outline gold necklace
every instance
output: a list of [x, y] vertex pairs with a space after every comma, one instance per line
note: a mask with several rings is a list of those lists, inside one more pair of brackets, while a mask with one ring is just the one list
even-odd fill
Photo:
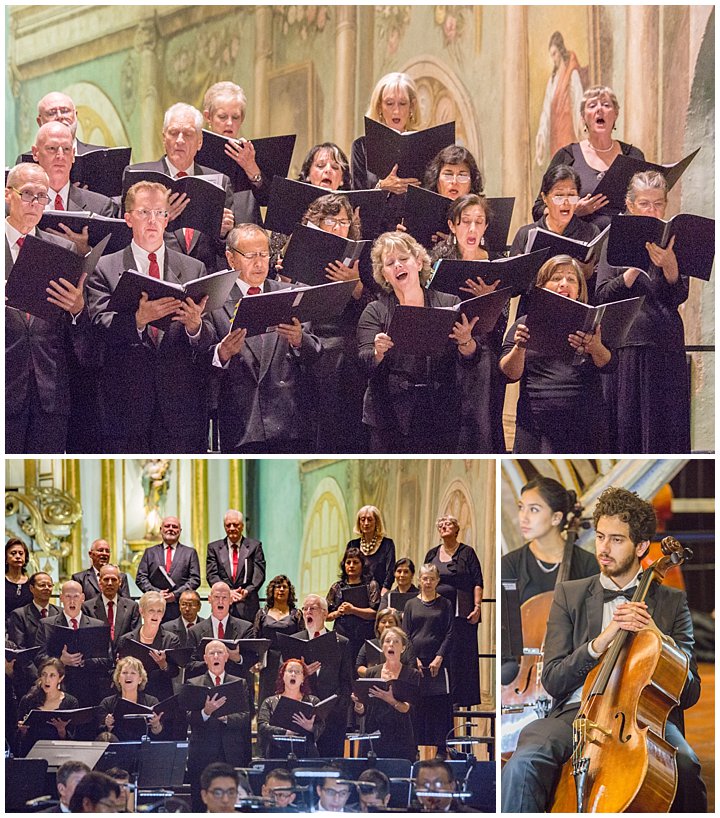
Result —
[[374, 554], [379, 546], [379, 538], [376, 532], [368, 543], [361, 534], [360, 541], [360, 549], [364, 556], [370, 556]]

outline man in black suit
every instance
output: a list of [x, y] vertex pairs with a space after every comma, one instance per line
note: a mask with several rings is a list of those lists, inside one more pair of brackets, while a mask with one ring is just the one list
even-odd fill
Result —
[[[60, 318], [49, 321], [12, 308], [6, 308], [5, 423], [6, 453], [64, 453], [70, 408], [68, 362], [70, 345], [81, 342], [89, 324], [83, 293], [84, 276], [76, 287], [64, 279], [49, 283], [52, 291], [47, 300], [61, 309]], [[28, 234], [71, 250], [76, 249], [72, 243], [36, 229], [48, 198], [48, 176], [41, 167], [27, 162], [13, 167], [8, 174], [5, 191], [6, 217], [5, 270], [7, 279]]]
[[[204, 661], [200, 646], [203, 638], [232, 640], [252, 638], [252, 625], [248, 622], [230, 615], [231, 591], [226, 582], [218, 581], [212, 585], [208, 598], [211, 608], [211, 616], [194, 626], [188, 633], [187, 646], [197, 648], [193, 661], [186, 666], [186, 678], [204, 672]], [[238, 647], [228, 652], [229, 669], [231, 673], [245, 678], [249, 686], [251, 681], [250, 669], [256, 660], [254, 656], [251, 661], [244, 660]]]
[[163, 626], [165, 631], [173, 633], [179, 637], [181, 647], [187, 646], [188, 635], [191, 628], [205, 620], [198, 615], [201, 605], [201, 600], [199, 594], [194, 590], [186, 590], [181, 593], [178, 602], [180, 616], [167, 622]]
[[601, 575], [558, 583], [548, 621], [542, 682], [555, 703], [548, 717], [531, 722], [520, 734], [516, 751], [502, 772], [502, 812], [544, 812], [551, 804], [562, 766], [570, 757], [573, 749], [573, 722], [578, 713], [584, 681], [589, 671], [597, 665], [613, 641], [624, 631], [634, 634], [650, 627], [669, 635], [688, 658], [689, 669], [678, 707], [670, 713], [664, 737], [677, 751], [678, 786], [672, 810], [684, 813], [706, 812], [707, 808], [706, 788], [701, 778], [699, 761], [682, 734], [682, 711], [696, 703], [700, 694], [700, 680], [693, 650], [694, 642], [692, 623], [685, 594], [679, 590], [654, 583], [644, 602], [630, 602], [637, 587], [643, 558], [655, 533], [656, 519], [652, 506], [633, 493], [621, 488], [608, 488], [600, 495], [593, 514], [596, 537], [595, 547]]
[[[167, 297], [150, 301], [144, 292], [135, 313], [118, 313], [108, 309], [109, 300], [125, 270], [132, 269], [150, 277], [183, 284], [207, 274], [204, 265], [196, 260], [166, 247], [162, 237], [168, 222], [168, 189], [161, 185], [141, 181], [127, 191], [124, 218], [133, 231], [133, 240], [128, 248], [102, 258], [88, 280], [88, 301], [90, 316], [105, 344], [105, 360], [100, 376], [100, 408], [104, 452], [202, 453], [207, 449], [206, 379], [203, 368], [195, 364], [196, 352], [209, 344], [212, 338], [211, 326], [201, 318], [206, 299], [196, 304], [189, 297], [183, 300]], [[172, 315], [172, 324], [165, 332], [152, 326], [152, 322]]]
[[[333, 709], [327, 716], [325, 730], [317, 741], [319, 756], [335, 758], [343, 756], [352, 684], [354, 677], [348, 638], [336, 633], [340, 656], [336, 664], [328, 668], [309, 666], [312, 672], [311, 681], [312, 693], [322, 700], [334, 694], [338, 694], [338, 699]], [[328, 604], [325, 598], [315, 594], [311, 594], [305, 597], [302, 608], [306, 629], [296, 634], [299, 639], [313, 639], [328, 632], [325, 627], [328, 611]]]
[[116, 650], [119, 638], [134, 629], [140, 623], [140, 614], [137, 602], [119, 595], [122, 574], [117, 566], [105, 563], [100, 570], [99, 580], [101, 589], [101, 593], [84, 603], [83, 610], [87, 615], [110, 625], [112, 649]]
[[238, 279], [223, 308], [212, 313], [211, 318], [219, 343], [205, 354], [220, 381], [218, 406], [220, 445], [222, 452], [247, 453], [296, 453], [310, 450], [309, 400], [306, 392], [310, 383], [304, 370], [316, 362], [322, 351], [321, 341], [296, 319], [290, 324], [278, 324], [276, 331], [249, 338], [243, 328], [230, 331], [237, 303], [241, 298], [285, 288], [284, 283], [268, 280], [269, 258], [269, 240], [266, 232], [255, 224], [243, 224], [233, 229], [228, 236], [226, 255], [230, 266], [238, 272]]
[[[59, 658], [65, 667], [64, 685], [66, 690], [78, 699], [80, 707], [96, 706], [110, 692], [110, 675], [112, 664], [110, 642], [108, 638], [107, 658], [85, 658], [81, 652], [69, 653], [64, 646]], [[37, 631], [36, 643], [40, 648], [36, 660], [37, 665], [49, 656], [48, 643], [54, 625], [80, 629], [92, 626], [102, 626], [107, 624], [82, 612], [84, 597], [80, 584], [71, 580], [63, 584], [59, 598], [62, 606], [62, 613], [42, 620]], [[81, 738], [90, 738], [95, 726], [91, 727]]]
[[235, 767], [244, 767], [249, 765], [251, 758], [250, 725], [250, 707], [245, 680], [227, 673], [225, 669], [228, 659], [228, 649], [219, 641], [211, 641], [205, 648], [204, 659], [207, 672], [191, 680], [190, 684], [212, 687], [238, 681], [246, 687], [242, 706], [235, 712], [219, 717], [214, 714], [226, 701], [226, 697], [214, 695], [206, 697], [205, 706], [199, 711], [191, 711], [189, 718], [191, 732], [189, 740], [187, 777], [191, 786], [193, 811], [202, 811], [203, 804], [200, 792], [200, 775], [210, 762], [224, 761]]
[[[218, 175], [216, 171], [195, 163], [195, 157], [202, 144], [203, 116], [197, 109], [184, 103], [176, 103], [165, 112], [162, 135], [165, 154], [160, 160], [129, 165], [128, 170], [135, 171], [150, 170], [168, 175], [175, 179], [182, 176]], [[235, 223], [232, 210], [233, 192], [228, 176], [220, 174], [225, 195], [225, 203], [220, 236], [213, 236], [191, 228], [183, 228], [165, 234], [166, 245], [176, 251], [190, 256], [202, 262], [210, 273], [224, 268], [223, 250], [224, 246], [223, 239]], [[172, 202], [174, 216], [181, 212], [185, 196]]]
[[[162, 520], [161, 529], [162, 543], [146, 548], [139, 564], [136, 577], [136, 583], [141, 591], [145, 592], [153, 590], [161, 592], [166, 602], [166, 610], [162, 621], [166, 622], [176, 618], [179, 614], [178, 600], [183, 591], [198, 589], [201, 580], [198, 554], [195, 548], [181, 544], [179, 540], [182, 528], [177, 517], [167, 517]], [[153, 584], [153, 575], [160, 568], [164, 569], [176, 585], [171, 591]]]
[[[89, 568], [72, 575], [72, 579], [80, 583], [84, 591], [86, 603], [100, 594], [100, 572], [103, 566], [109, 563], [111, 552], [110, 544], [105, 539], [97, 539], [90, 545], [89, 556], [92, 564]], [[130, 593], [127, 575], [121, 572], [119, 588], [116, 593], [122, 597], [130, 598]]]
[[226, 538], [208, 543], [206, 561], [206, 577], [209, 585], [222, 581], [229, 586], [233, 603], [230, 612], [232, 616], [247, 620], [252, 623], [259, 609], [259, 591], [265, 580], [266, 572], [266, 564], [261, 541], [242, 536], [244, 522], [243, 513], [232, 509], [226, 512], [223, 519]]

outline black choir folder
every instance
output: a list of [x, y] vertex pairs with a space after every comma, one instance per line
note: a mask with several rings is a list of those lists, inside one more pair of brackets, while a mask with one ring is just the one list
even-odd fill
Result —
[[[83, 154], [76, 154], [71, 168], [70, 177], [71, 183], [86, 186], [91, 190], [111, 198], [120, 195], [123, 189], [122, 182], [124, 170], [130, 164], [131, 152], [131, 147], [98, 148]], [[35, 162], [31, 152], [21, 155], [21, 162]]]
[[329, 667], [339, 668], [341, 658], [336, 635], [334, 631], [330, 631], [311, 640], [302, 639], [295, 635], [277, 634], [278, 644], [283, 660], [292, 659], [303, 659], [309, 665], [319, 660], [325, 670]]
[[63, 234], [59, 226], [61, 222], [74, 232], [81, 233], [84, 228], [88, 228], [88, 244], [92, 247], [109, 235], [110, 239], [106, 246], [103, 254], [109, 254], [120, 250], [130, 245], [132, 238], [132, 231], [123, 219], [113, 218], [83, 211], [63, 211], [45, 210], [39, 224], [40, 230], [53, 229]]
[[700, 147], [677, 163], [664, 165], [652, 163], [622, 155], [617, 156], [593, 191], [593, 195], [602, 194], [608, 198], [611, 207], [621, 211], [625, 209], [625, 202], [627, 191], [631, 178], [637, 173], [652, 170], [663, 174], [667, 182], [668, 190], [672, 189], [699, 151]]
[[[225, 152], [225, 146], [230, 141], [237, 141], [203, 129], [202, 136], [202, 144], [196, 155], [196, 162], [225, 174], [230, 180], [234, 191], [252, 190], [253, 186], [243, 169], [230, 157]], [[295, 134], [261, 138], [251, 140], [255, 153], [255, 160], [263, 175], [268, 178], [276, 176], [286, 177], [289, 171], [296, 138]]]
[[435, 273], [430, 283], [431, 288], [457, 296], [466, 301], [473, 296], [460, 288], [466, 287], [466, 280], [480, 278], [485, 284], [490, 285], [497, 281], [501, 282], [497, 288], [508, 288], [513, 296], [520, 295], [528, 291], [535, 281], [538, 271], [549, 256], [549, 248], [544, 248], [533, 252], [491, 261], [487, 260], [473, 261], [442, 259], [438, 262]]
[[529, 231], [525, 249], [525, 253], [546, 248], [550, 250], [550, 256], [563, 255], [568, 255], [582, 263], [586, 263], [598, 259], [603, 245], [607, 241], [609, 230], [609, 225], [590, 241], [586, 242], [564, 236], [535, 226]]
[[120, 654], [124, 657], [132, 657], [141, 662], [148, 673], [158, 669], [158, 663], [151, 657], [151, 652], [158, 652], [162, 649], [155, 648], [151, 645], [147, 645], [133, 639], [126, 639], [123, 644]]
[[326, 267], [336, 261], [341, 261], [349, 268], [369, 247], [370, 241], [353, 241], [312, 226], [297, 225], [294, 229], [283, 259], [283, 274], [298, 282], [308, 285], [315, 286], [327, 283]]
[[109, 658], [110, 632], [110, 625], [94, 626], [89, 626], [77, 629], [52, 623], [47, 645], [48, 656], [60, 657], [64, 646], [68, 653], [81, 653], [85, 659], [94, 658]]
[[18, 667], [33, 661], [35, 656], [39, 652], [40, 647], [36, 646], [31, 648], [17, 649], [5, 648], [5, 658], [7, 662], [16, 661]]
[[342, 590], [342, 601], [347, 602], [356, 607], [361, 608], [367, 608], [371, 607], [369, 598], [367, 585], [363, 584], [352, 586], [345, 586]]
[[210, 637], [204, 637], [201, 641], [196, 651], [196, 655], [200, 658], [204, 655], [205, 649], [210, 642], [221, 641], [230, 651], [239, 648], [244, 664], [253, 665], [264, 657], [271, 644], [270, 639], [252, 639], [220, 640]]
[[134, 184], [140, 181], [156, 182], [161, 184], [173, 193], [187, 194], [188, 202], [184, 210], [168, 224], [167, 230], [171, 232], [183, 228], [192, 228], [219, 239], [222, 225], [223, 212], [226, 198], [220, 174], [181, 177], [174, 179], [170, 176], [161, 172], [142, 169], [134, 169], [130, 166], [124, 173], [123, 180], [122, 201], [124, 206], [127, 191]]
[[118, 721], [122, 719], [127, 715], [145, 715], [149, 716], [162, 713], [165, 718], [178, 709], [178, 695], [174, 695], [152, 706], [147, 706], [121, 698], [117, 702], [113, 711], [114, 718]]
[[402, 613], [408, 601], [418, 596], [418, 590], [406, 592], [394, 591], [390, 591], [387, 596], [387, 607], [392, 607]]
[[400, 305], [396, 307], [387, 333], [394, 343], [393, 349], [401, 353], [422, 356], [431, 355], [442, 351], [449, 339], [454, 323], [460, 321], [461, 314], [465, 314], [470, 320], [477, 316], [479, 319], [473, 331], [473, 335], [480, 335], [492, 331], [504, 307], [511, 295], [510, 289], [502, 289], [464, 301], [453, 307], [412, 307]]
[[226, 698], [226, 702], [218, 709], [213, 712], [216, 717], [249, 711], [249, 704], [247, 694], [247, 686], [243, 679], [215, 686], [205, 685], [184, 684], [180, 689], [177, 695], [178, 704], [180, 708], [189, 711], [197, 711], [202, 710], [208, 697], [218, 696]]
[[398, 165], [397, 175], [401, 178], [415, 178], [422, 181], [426, 167], [440, 150], [455, 143], [455, 122], [446, 123], [423, 130], [401, 133], [381, 123], [365, 117], [365, 134], [367, 165], [368, 170], [382, 179], [388, 176], [394, 165]]
[[[133, 270], [124, 271], [109, 300], [107, 309], [119, 313], [136, 313], [142, 292], [146, 292], [150, 301], [165, 297], [171, 297], [183, 300], [189, 297], [197, 304], [207, 295], [209, 296], [203, 315], [218, 309], [224, 305], [237, 278], [237, 271], [230, 269], [210, 274], [183, 284], [155, 279]], [[157, 566], [150, 577], [153, 586], [161, 590], [174, 590], [175, 584], [162, 566]], [[172, 314], [150, 323], [165, 332], [172, 325]]]
[[309, 719], [315, 716], [321, 719], [325, 719], [335, 705], [338, 696], [334, 694], [314, 705], [309, 702], [297, 701], [281, 694], [278, 704], [270, 718], [270, 724], [279, 727], [301, 734], [307, 734], [293, 719], [294, 714], [299, 713]]
[[285, 288], [242, 298], [238, 304], [233, 321], [232, 330], [243, 328], [247, 330], [247, 337], [273, 332], [279, 324], [292, 324], [292, 319], [296, 317], [301, 323], [333, 318], [341, 313], [347, 304], [357, 283], [357, 279], [348, 281], [334, 282], [312, 287]]
[[417, 702], [419, 695], [419, 686], [403, 679], [385, 680], [378, 678], [368, 678], [366, 677], [353, 680], [352, 685], [353, 692], [362, 703], [367, 706], [370, 699], [369, 692], [371, 688], [376, 687], [384, 691], [392, 690], [394, 696], [397, 700], [411, 704]]
[[[385, 659], [382, 649], [371, 640], [365, 640], [366, 658], [365, 666], [369, 668], [375, 665], [384, 663]], [[397, 607], [392, 605], [388, 602], [388, 607]]]
[[85, 707], [82, 708], [51, 711], [36, 709], [30, 711], [23, 721], [26, 726], [37, 729], [43, 728], [52, 719], [57, 719], [70, 722], [68, 726], [73, 728], [80, 725], [97, 721], [98, 707]]
[[440, 695], [449, 695], [450, 689], [448, 671], [444, 666], [440, 668], [437, 676], [433, 677], [428, 667], [423, 666], [422, 671], [422, 676], [420, 684], [420, 691], [422, 696], [425, 697]]
[[353, 210], [358, 209], [361, 223], [362, 235], [371, 240], [377, 237], [382, 231], [385, 202], [387, 197], [386, 193], [378, 189], [353, 191], [347, 190], [339, 190], [335, 191], [302, 182], [275, 176], [272, 181], [264, 224], [265, 228], [285, 234], [291, 234], [312, 203], [322, 196], [333, 194], [347, 197]]
[[84, 257], [54, 243], [40, 239], [28, 234], [6, 282], [6, 305], [46, 320], [52, 321], [67, 313], [63, 309], [48, 302], [47, 288], [51, 280], [58, 281], [61, 277], [77, 286], [83, 273], [88, 274], [93, 271], [109, 240], [108, 236], [100, 242]]
[[644, 301], [644, 296], [592, 306], [542, 288], [537, 287], [530, 293], [526, 321], [530, 336], [527, 348], [541, 355], [558, 358], [570, 363], [580, 363], [585, 359], [578, 355], [568, 341], [568, 336], [579, 331], [590, 333], [601, 323], [602, 343], [609, 348], [616, 348], [622, 344]]
[[674, 252], [677, 258], [679, 271], [682, 275], [695, 277], [707, 281], [711, 278], [715, 248], [715, 223], [713, 219], [690, 214], [679, 214], [668, 220], [647, 216], [622, 214], [613, 218], [610, 228], [607, 252], [608, 263], [614, 266], [633, 267], [649, 272], [651, 261], [645, 246], [646, 242], [654, 243], [663, 248], [667, 247], [671, 237], [675, 236]]

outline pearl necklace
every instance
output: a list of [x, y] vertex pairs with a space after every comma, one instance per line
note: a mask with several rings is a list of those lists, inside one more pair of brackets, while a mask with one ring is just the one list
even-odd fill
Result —
[[379, 546], [379, 539], [377, 533], [373, 535], [373, 537], [369, 543], [368, 543], [361, 534], [360, 541], [360, 549], [364, 556], [370, 556], [374, 554]]
[[597, 153], [605, 153], [609, 152], [614, 149], [615, 145], [615, 141], [611, 139], [611, 144], [609, 148], [605, 149], [596, 148], [588, 139], [588, 143], [593, 149]]

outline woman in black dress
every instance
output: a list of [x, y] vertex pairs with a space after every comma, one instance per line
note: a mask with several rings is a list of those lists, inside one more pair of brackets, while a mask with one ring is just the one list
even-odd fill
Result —
[[29, 586], [27, 574], [27, 565], [29, 561], [29, 552], [25, 543], [20, 538], [11, 538], [6, 542], [5, 551], [5, 619], [6, 623], [11, 612], [31, 602], [33, 598]]
[[[533, 351], [525, 350], [531, 334], [522, 315], [508, 331], [500, 360], [500, 369], [511, 382], [520, 380], [520, 394], [517, 406], [515, 439], [513, 451], [517, 453], [603, 453], [607, 451], [607, 415], [602, 393], [601, 372], [608, 373], [614, 364], [611, 351], [603, 345], [600, 325], [593, 334], [578, 332], [570, 335], [567, 343], [583, 356], [583, 362], [577, 365]], [[577, 262], [569, 256], [557, 256], [548, 260], [538, 272], [537, 285], [575, 300], [588, 301], [585, 278]]]
[[[672, 237], [665, 250], [654, 244], [647, 245], [652, 265], [647, 275], [634, 268], [610, 267], [604, 251], [598, 266], [596, 302], [603, 303], [644, 295], [644, 302], [621, 347], [616, 350], [617, 368], [604, 382], [606, 400], [609, 406], [612, 450], [621, 453], [689, 453], [691, 449], [690, 430], [690, 384], [685, 350], [684, 325], [677, 308], [688, 299], [689, 279], [679, 268]], [[652, 171], [634, 175], [627, 191], [626, 205], [628, 214], [665, 219], [667, 203], [667, 183], [662, 174]]]
[[18, 706], [18, 727], [20, 750], [19, 756], [24, 757], [38, 740], [66, 740], [72, 738], [72, 733], [69, 729], [69, 721], [58, 718], [49, 719], [45, 724], [39, 727], [33, 727], [23, 724], [23, 721], [32, 710], [43, 710], [52, 711], [77, 709], [79, 705], [77, 699], [63, 690], [63, 682], [66, 668], [58, 658], [48, 658], [39, 665], [37, 679], [30, 691], [22, 698]]
[[452, 702], [463, 707], [476, 705], [480, 703], [478, 646], [478, 626], [481, 616], [481, 606], [483, 591], [483, 578], [479, 560], [473, 548], [458, 541], [459, 523], [455, 516], [445, 515], [437, 520], [436, 526], [443, 542], [426, 553], [424, 563], [436, 565], [441, 579], [436, 591], [450, 601], [455, 616], [453, 640], [449, 657], [446, 661], [450, 675]]
[[[380, 601], [380, 589], [378, 583], [369, 574], [365, 557], [359, 548], [348, 548], [340, 564], [340, 580], [332, 585], [327, 594], [328, 612], [327, 621], [335, 622], [334, 630], [350, 640], [349, 648], [353, 666], [361, 647], [366, 639], [372, 639], [374, 632], [374, 622]], [[368, 602], [366, 606], [354, 604], [347, 600], [348, 591], [353, 594], [353, 590], [365, 587]]]
[[287, 576], [278, 574], [266, 585], [266, 604], [255, 616], [252, 638], [270, 639], [271, 643], [267, 653], [266, 666], [259, 671], [259, 704], [275, 692], [281, 660], [277, 637], [278, 633], [289, 635], [297, 633], [304, 628], [302, 613], [296, 606], [296, 594], [294, 586]]
[[[556, 165], [571, 165], [577, 172], [580, 179], [579, 193], [581, 197], [576, 213], [578, 217], [602, 230], [619, 211], [610, 206], [606, 197], [600, 194], [593, 194], [597, 184], [616, 158], [621, 155], [644, 161], [644, 153], [636, 147], [613, 138], [612, 134], [619, 114], [620, 107], [616, 94], [607, 86], [594, 86], [585, 91], [581, 102], [580, 111], [588, 135], [587, 139], [560, 148], [549, 162], [548, 171]], [[546, 205], [539, 194], [533, 207], [533, 219], [540, 220]]]
[[[101, 700], [99, 707], [99, 731], [111, 731], [121, 741], [139, 741], [146, 733], [146, 723], [144, 719], [115, 719], [114, 712], [121, 699], [148, 707], [158, 704], [158, 698], [143, 692], [149, 678], [141, 662], [136, 658], [129, 656], [118, 661], [113, 675], [113, 683], [119, 692]], [[162, 713], [157, 713], [147, 722], [149, 736], [163, 738]]]
[[421, 676], [419, 670], [402, 662], [401, 656], [405, 653], [408, 646], [408, 637], [399, 627], [388, 627], [380, 640], [384, 658], [383, 662], [368, 669], [364, 677], [379, 679], [389, 682], [396, 680], [402, 683], [386, 691], [378, 687], [370, 688], [367, 708], [352, 694], [355, 713], [365, 717], [364, 730], [369, 733], [380, 731], [380, 737], [373, 741], [373, 749], [379, 757], [406, 758], [413, 763], [417, 760], [418, 747], [413, 728], [412, 710], [419, 700], [419, 688]]
[[[289, 730], [272, 723], [274, 712], [283, 696], [295, 701], [307, 702], [314, 705], [319, 703], [319, 699], [309, 693], [309, 675], [308, 667], [302, 659], [288, 659], [278, 669], [275, 693], [264, 700], [259, 708], [257, 720], [258, 738], [263, 758], [285, 758], [291, 751], [300, 757], [319, 757], [316, 741], [321, 734], [325, 723], [314, 715], [308, 718], [299, 713], [294, 713], [293, 720], [297, 725], [297, 730]], [[290, 736], [295, 735], [305, 740], [291, 743], [273, 741], [273, 736]]]
[[424, 288], [432, 275], [429, 257], [423, 246], [406, 233], [394, 232], [381, 235], [374, 244], [372, 252], [373, 276], [384, 292], [365, 308], [358, 325], [359, 356], [369, 380], [364, 402], [363, 422], [371, 429], [370, 450], [374, 453], [447, 453], [457, 451], [459, 431], [463, 417], [461, 380], [476, 377], [477, 365], [481, 359], [480, 348], [471, 335], [477, 319], [470, 321], [463, 315], [456, 321], [445, 345], [430, 356], [400, 353], [393, 349], [394, 343], [388, 332], [397, 306], [416, 307], [450, 307], [459, 303], [458, 297]]
[[[390, 627], [401, 628], [401, 614], [393, 608], [385, 608], [377, 611], [375, 626], [375, 638], [368, 641], [380, 651], [383, 634]], [[365, 677], [368, 668], [376, 663], [368, 658], [368, 642], [364, 642], [358, 654], [355, 664], [355, 672], [360, 677]], [[416, 658], [412, 645], [408, 642], [401, 656], [401, 662], [412, 667], [416, 666]]]
[[[406, 604], [403, 614], [402, 628], [407, 635], [417, 656], [417, 668], [430, 685], [443, 682], [454, 639], [454, 617], [452, 603], [437, 592], [440, 576], [438, 566], [424, 563], [419, 570], [420, 595]], [[419, 745], [435, 746], [439, 755], [446, 755], [446, 739], [452, 728], [452, 702], [450, 694], [438, 690], [427, 694], [421, 682], [421, 698], [414, 712], [415, 737]]]
[[380, 588], [382, 596], [386, 595], [392, 586], [393, 574], [396, 554], [394, 541], [384, 535], [384, 526], [379, 509], [373, 505], [365, 505], [357, 512], [354, 532], [361, 536], [348, 542], [345, 548], [359, 548], [365, 558], [367, 570], [371, 578], [375, 580]]

